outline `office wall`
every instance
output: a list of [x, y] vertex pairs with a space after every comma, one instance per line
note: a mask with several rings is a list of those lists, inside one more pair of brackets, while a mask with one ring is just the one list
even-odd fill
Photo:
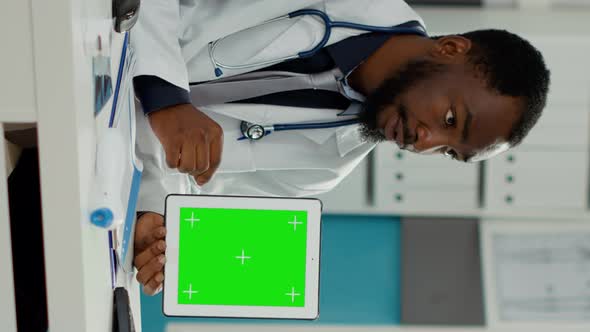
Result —
[[163, 332], [168, 322], [181, 323], [220, 323], [259, 324], [309, 324], [384, 325], [399, 325], [401, 312], [400, 307], [401, 290], [400, 283], [400, 255], [401, 243], [400, 234], [401, 230], [399, 218], [393, 217], [341, 216], [324, 216], [322, 224], [322, 244], [320, 282], [320, 319], [314, 322], [298, 321], [176, 318], [164, 317], [161, 310], [162, 295], [152, 297], [142, 296], [142, 324], [144, 332]]

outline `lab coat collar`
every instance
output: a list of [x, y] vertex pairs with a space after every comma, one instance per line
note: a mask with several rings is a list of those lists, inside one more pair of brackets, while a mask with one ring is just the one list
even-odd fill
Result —
[[358, 116], [363, 110], [363, 104], [356, 102], [353, 101], [346, 110], [345, 110], [338, 114], [338, 116]]
[[340, 157], [343, 157], [356, 148], [365, 143], [360, 134], [359, 125], [353, 125], [349, 126], [344, 126], [339, 128], [336, 132], [336, 138], [337, 146]]

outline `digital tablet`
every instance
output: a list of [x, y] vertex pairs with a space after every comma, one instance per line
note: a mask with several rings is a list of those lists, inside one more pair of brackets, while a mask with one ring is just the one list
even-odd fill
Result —
[[261, 318], [314, 319], [318, 318], [321, 202], [317, 199], [189, 195], [169, 195], [166, 200], [165, 219], [167, 231], [165, 277], [163, 293], [163, 311], [166, 316]]

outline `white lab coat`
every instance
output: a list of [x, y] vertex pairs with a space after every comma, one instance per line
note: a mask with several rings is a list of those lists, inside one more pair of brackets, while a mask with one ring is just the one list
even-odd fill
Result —
[[[216, 60], [230, 64], [254, 63], [261, 60], [289, 55], [312, 48], [323, 36], [324, 26], [312, 17], [306, 16], [248, 30], [242, 30], [298, 9], [311, 8], [322, 10], [334, 20], [381, 26], [393, 26], [414, 20], [424, 24], [419, 16], [402, 0], [324, 0], [280, 0], [236, 1], [204, 0], [198, 1], [180, 0], [151, 0], [142, 2], [140, 19], [132, 32], [132, 44], [137, 54], [136, 75], [155, 75], [188, 90], [190, 82], [201, 82], [215, 79], [214, 69], [207, 46], [209, 42], [230, 35], [216, 50]], [[164, 151], [144, 116], [137, 116], [138, 155], [144, 162], [144, 173], [137, 210], [163, 213], [165, 196], [170, 193], [301, 196], [318, 194], [332, 189], [370, 152], [374, 144], [362, 142], [356, 125], [328, 129], [302, 130], [274, 133], [257, 142], [237, 141], [240, 136], [239, 123], [243, 120], [260, 124], [289, 123], [312, 121], [334, 121], [340, 111], [329, 109], [309, 109], [281, 106], [245, 104], [225, 104], [199, 107], [224, 128], [224, 145], [221, 165], [212, 181], [199, 189], [191, 177], [166, 168]], [[332, 30], [328, 45], [364, 32], [351, 29], [336, 28]], [[258, 69], [262, 66], [236, 70], [223, 69], [225, 77]]]

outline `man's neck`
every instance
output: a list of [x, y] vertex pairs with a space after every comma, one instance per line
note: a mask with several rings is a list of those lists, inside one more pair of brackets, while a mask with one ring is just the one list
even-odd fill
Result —
[[427, 55], [428, 51], [431, 46], [433, 41], [425, 37], [413, 35], [398, 35], [390, 38], [376, 51], [372, 54], [360, 65], [352, 72], [348, 79], [348, 83], [352, 88], [366, 96], [372, 93], [385, 80], [390, 77], [410, 61]]

